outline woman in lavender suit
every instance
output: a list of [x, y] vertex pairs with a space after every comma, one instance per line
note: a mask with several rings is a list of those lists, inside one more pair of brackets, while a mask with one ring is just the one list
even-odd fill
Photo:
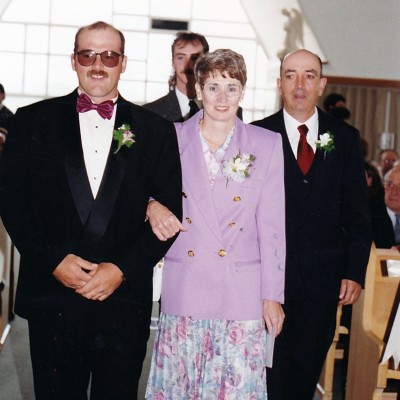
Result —
[[178, 231], [182, 231], [164, 259], [161, 315], [154, 345], [150, 375], [146, 395], [146, 399], [266, 399], [265, 371], [267, 333], [280, 334], [284, 317], [281, 305], [284, 301], [285, 243], [283, 160], [281, 138], [279, 134], [245, 124], [235, 116], [245, 91], [246, 67], [242, 56], [230, 50], [220, 49], [199, 58], [195, 67], [197, 97], [205, 107], [185, 123], [176, 123], [183, 174], [183, 204], [184, 216], [182, 224], [164, 207], [156, 201], [149, 203], [148, 214], [154, 233], [163, 241]]

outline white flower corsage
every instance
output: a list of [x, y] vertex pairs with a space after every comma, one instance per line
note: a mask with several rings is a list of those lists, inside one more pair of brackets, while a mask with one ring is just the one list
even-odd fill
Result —
[[255, 155], [249, 154], [243, 154], [239, 151], [237, 155], [228, 160], [223, 162], [222, 169], [222, 173], [227, 179], [227, 185], [230, 179], [239, 183], [243, 182], [245, 179], [250, 177], [250, 172], [254, 170], [253, 163], [256, 159]]
[[334, 135], [329, 131], [319, 136], [321, 137], [317, 140], [315, 141], [317, 149], [320, 149], [324, 151], [324, 156], [325, 156], [333, 150], [335, 149], [334, 140]]
[[127, 146], [125, 147], [130, 148], [135, 142], [134, 138], [136, 134], [132, 133], [131, 128], [129, 124], [124, 123], [124, 124], [117, 129], [113, 131], [113, 139], [117, 141], [118, 145], [117, 150], [113, 153], [115, 154], [120, 150], [122, 146]]

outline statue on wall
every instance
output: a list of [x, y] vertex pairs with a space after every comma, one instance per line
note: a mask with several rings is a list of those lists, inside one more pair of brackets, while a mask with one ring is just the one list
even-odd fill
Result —
[[284, 7], [281, 11], [284, 16], [289, 17], [283, 27], [286, 32], [286, 36], [284, 42], [284, 48], [277, 53], [278, 58], [281, 59], [288, 53], [297, 49], [304, 48], [303, 20], [301, 13], [297, 10], [293, 8], [290, 10]]

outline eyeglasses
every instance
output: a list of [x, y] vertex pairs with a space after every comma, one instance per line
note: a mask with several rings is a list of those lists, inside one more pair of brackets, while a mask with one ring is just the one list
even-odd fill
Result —
[[83, 66], [90, 66], [94, 64], [96, 60], [97, 55], [99, 55], [102, 63], [107, 67], [116, 67], [119, 63], [119, 59], [123, 55], [113, 51], [104, 51], [100, 53], [96, 53], [95, 51], [91, 50], [82, 50], [76, 53], [79, 64]]
[[229, 97], [236, 97], [240, 95], [242, 90], [241, 86], [236, 84], [228, 84], [223, 86], [215, 83], [209, 83], [205, 85], [204, 84], [203, 90], [209, 94], [211, 96], [216, 96], [223, 92]]
[[392, 190], [397, 189], [395, 190], [400, 191], [400, 183], [395, 183], [392, 181], [385, 181], [384, 184], [385, 189], [389, 189]]

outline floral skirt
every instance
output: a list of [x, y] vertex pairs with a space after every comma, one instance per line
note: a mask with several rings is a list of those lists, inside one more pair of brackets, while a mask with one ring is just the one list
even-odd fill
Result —
[[145, 399], [164, 400], [262, 400], [267, 399], [265, 362], [266, 354], [266, 334], [265, 325], [262, 319], [253, 321], [211, 320], [199, 320], [160, 313], [159, 327], [155, 338], [151, 366]]

